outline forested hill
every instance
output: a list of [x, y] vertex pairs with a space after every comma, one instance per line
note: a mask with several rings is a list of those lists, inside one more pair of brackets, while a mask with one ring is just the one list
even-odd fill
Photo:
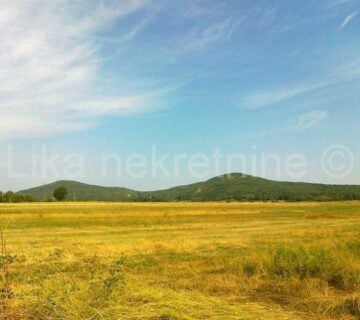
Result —
[[286, 182], [274, 181], [242, 174], [238, 173], [234, 173], [216, 177], [206, 181], [159, 191], [144, 192], [118, 187], [105, 187], [86, 184], [74, 181], [59, 181], [30, 189], [19, 191], [19, 194], [31, 196], [38, 201], [45, 201], [53, 198], [53, 191], [60, 186], [66, 187], [68, 191], [67, 200], [72, 201], [178, 201], [272, 201], [280, 200], [287, 201], [324, 201], [347, 200], [360, 200], [360, 185], [331, 185], [296, 182]]
[[45, 201], [53, 199], [53, 193], [55, 189], [64, 186], [68, 192], [66, 200], [73, 201], [133, 201], [139, 197], [138, 192], [126, 188], [116, 187], [106, 187], [82, 183], [75, 181], [63, 180], [52, 183], [25, 190], [20, 191], [17, 193], [27, 196], [32, 196], [33, 199], [37, 201]]

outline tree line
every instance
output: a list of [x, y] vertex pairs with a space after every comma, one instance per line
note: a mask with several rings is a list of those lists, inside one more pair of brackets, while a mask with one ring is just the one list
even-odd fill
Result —
[[[0, 191], [0, 203], [14, 203], [35, 202], [34, 198], [30, 195], [25, 195], [11, 191], [4, 192]], [[68, 192], [66, 188], [62, 186], [56, 189], [55, 189], [53, 193], [53, 197], [58, 201], [64, 201], [66, 197]]]
[[34, 200], [32, 196], [30, 195], [24, 195], [10, 191], [4, 192], [0, 191], [0, 203], [15, 203], [30, 202], [34, 202]]

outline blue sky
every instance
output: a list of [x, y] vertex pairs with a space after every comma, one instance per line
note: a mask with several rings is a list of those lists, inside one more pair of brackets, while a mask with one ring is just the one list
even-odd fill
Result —
[[[126, 186], [143, 190], [161, 188], [201, 180], [226, 171], [240, 171], [278, 180], [295, 180], [331, 183], [360, 183], [360, 53], [360, 0], [280, 1], [241, 0], [233, 1], [152, 1], [148, 0], [104, 1], [15, 1], [5, 0], [1, 2], [0, 23], [0, 135], [0, 172], [1, 176], [0, 189], [19, 189], [63, 178], [71, 178], [95, 184]], [[217, 150], [228, 155], [240, 154], [247, 159], [247, 165], [235, 165], [230, 168], [223, 162], [216, 171], [213, 165], [200, 176], [189, 172], [188, 163], [181, 165], [176, 173], [153, 175], [149, 172], [137, 178], [126, 173], [116, 174], [111, 165], [106, 176], [100, 174], [100, 157], [105, 154], [115, 154], [124, 159], [139, 153], [150, 161], [154, 147], [160, 155], [168, 154], [170, 159], [164, 165], [170, 171], [175, 154], [201, 154], [209, 157]], [[45, 146], [50, 154], [59, 155], [55, 162], [56, 172], [34, 173], [34, 163]], [[301, 154], [306, 160], [306, 170], [300, 175], [287, 174], [282, 166], [293, 154]], [[67, 164], [59, 158], [75, 153], [82, 155], [85, 169], [72, 175], [64, 171]], [[276, 153], [280, 159], [282, 169], [276, 170], [271, 164], [261, 171], [250, 159]], [[344, 168], [343, 174], [329, 174], [322, 162], [324, 152], [334, 146], [342, 151], [333, 156], [335, 170]]]

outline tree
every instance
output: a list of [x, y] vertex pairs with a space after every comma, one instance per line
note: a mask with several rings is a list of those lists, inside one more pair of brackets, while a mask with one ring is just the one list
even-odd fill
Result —
[[14, 192], [10, 191], [7, 191], [3, 196], [3, 202], [4, 202], [8, 203], [13, 202], [14, 198]]
[[54, 190], [53, 196], [59, 201], [64, 201], [68, 193], [67, 189], [65, 188], [67, 187], [62, 186], [58, 187], [58, 188]]
[[30, 195], [26, 195], [24, 198], [24, 201], [27, 202], [34, 202], [34, 198]]
[[12, 202], [16, 203], [20, 203], [25, 201], [25, 197], [21, 194], [14, 194], [13, 197]]

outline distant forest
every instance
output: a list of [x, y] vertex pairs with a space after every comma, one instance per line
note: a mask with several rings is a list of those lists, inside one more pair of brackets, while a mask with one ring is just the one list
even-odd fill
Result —
[[332, 185], [297, 182], [286, 182], [276, 181], [240, 174], [242, 173], [233, 173], [216, 177], [206, 181], [183, 186], [176, 187], [164, 190], [143, 192], [119, 187], [106, 187], [86, 184], [74, 181], [60, 181], [25, 190], [20, 191], [16, 193], [10, 191], [5, 193], [1, 193], [0, 202], [61, 201], [123, 201], [132, 202], [137, 201], [142, 202], [185, 201], [284, 201], [292, 202], [299, 201], [341, 201], [360, 200], [360, 185]]

